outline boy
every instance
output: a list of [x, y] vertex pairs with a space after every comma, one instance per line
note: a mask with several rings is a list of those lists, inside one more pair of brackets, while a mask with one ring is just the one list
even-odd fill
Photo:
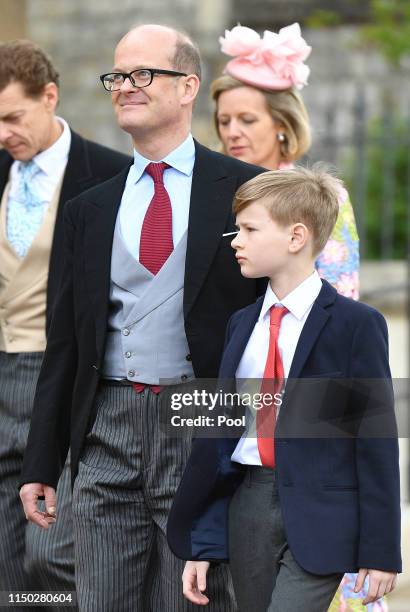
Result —
[[387, 329], [383, 316], [368, 306], [340, 296], [326, 281], [321, 281], [314, 268], [314, 261], [330, 236], [337, 217], [340, 182], [322, 170], [296, 169], [263, 173], [243, 185], [236, 193], [234, 207], [239, 231], [232, 243], [243, 276], [252, 278], [267, 276], [270, 280], [265, 297], [230, 317], [219, 379], [235, 379], [239, 388], [243, 379], [261, 379], [260, 391], [273, 398], [286, 386], [279, 411], [274, 410], [275, 402], [266, 402], [252, 422], [248, 411], [246, 432], [238, 439], [197, 439], [168, 520], [169, 547], [180, 557], [188, 560], [183, 575], [184, 595], [197, 605], [206, 605], [206, 574], [211, 561], [229, 561], [240, 612], [271, 612], [326, 611], [345, 572], [359, 572], [355, 589], [359, 590], [368, 575], [369, 589], [364, 605], [391, 591], [401, 570], [398, 447], [388, 358]]

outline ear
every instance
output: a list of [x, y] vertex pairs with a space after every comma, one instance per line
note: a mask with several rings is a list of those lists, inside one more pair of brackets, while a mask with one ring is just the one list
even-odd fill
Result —
[[46, 108], [49, 112], [54, 112], [57, 106], [59, 99], [59, 91], [57, 86], [54, 82], [50, 82], [45, 85], [43, 92], [43, 100], [45, 104]]
[[186, 77], [182, 77], [180, 80], [184, 88], [183, 94], [181, 98], [181, 105], [185, 106], [193, 103], [198, 93], [200, 85], [200, 81], [197, 75], [191, 74]]
[[297, 223], [291, 227], [290, 231], [289, 248], [289, 252], [295, 254], [299, 252], [304, 248], [308, 241], [311, 235], [306, 225], [302, 223]]

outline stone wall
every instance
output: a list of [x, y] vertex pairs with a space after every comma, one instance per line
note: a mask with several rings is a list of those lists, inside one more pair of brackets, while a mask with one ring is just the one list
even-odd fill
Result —
[[308, 62], [311, 68], [310, 84], [303, 93], [312, 120], [314, 143], [311, 153], [311, 159], [333, 155], [318, 145], [328, 132], [327, 118], [330, 110], [335, 113], [334, 124], [335, 135], [340, 141], [349, 140], [354, 132], [354, 108], [359, 87], [364, 91], [369, 116], [379, 115], [387, 88], [395, 105], [408, 109], [410, 105], [410, 80], [394, 74], [382, 59], [373, 52], [356, 49], [357, 36], [355, 22], [365, 19], [368, 3], [339, 3], [320, 0], [254, 0], [250, 3], [243, 0], [167, 0], [117, 0], [114, 8], [111, 0], [31, 0], [25, 0], [27, 8], [27, 34], [50, 52], [61, 73], [61, 112], [77, 130], [92, 138], [125, 151], [129, 151], [129, 139], [116, 126], [109, 99], [99, 83], [98, 75], [111, 68], [114, 47], [124, 32], [136, 22], [159, 22], [183, 28], [195, 38], [200, 46], [204, 62], [204, 81], [195, 111], [194, 134], [207, 145], [218, 146], [211, 126], [211, 105], [208, 94], [210, 81], [222, 71], [226, 59], [219, 51], [218, 37], [240, 20], [243, 25], [252, 25], [261, 31], [265, 28], [277, 28], [309, 14], [314, 8], [345, 8], [342, 17], [351, 24], [330, 29], [314, 30], [304, 29], [304, 36], [314, 49]]

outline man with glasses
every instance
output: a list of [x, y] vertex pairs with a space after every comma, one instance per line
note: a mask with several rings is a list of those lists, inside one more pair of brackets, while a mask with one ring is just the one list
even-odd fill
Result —
[[74, 562], [70, 508], [71, 502], [69, 465], [63, 468], [57, 493], [61, 521], [48, 532], [44, 532], [27, 523], [18, 494], [18, 484], [27, 438], [36, 383], [46, 343], [46, 330], [49, 326], [58, 288], [63, 274], [63, 206], [65, 201], [100, 182], [113, 176], [130, 163], [130, 158], [85, 139], [71, 130], [65, 121], [55, 114], [59, 96], [59, 75], [44, 51], [29, 41], [17, 40], [0, 45], [0, 218], [0, 526], [0, 591], [51, 590], [74, 590]]
[[[74, 532], [80, 609], [111, 612], [124, 610], [177, 612], [194, 608], [182, 598], [180, 579], [182, 564], [169, 551], [165, 537], [166, 519], [190, 449], [190, 430], [183, 431], [179, 437], [168, 435], [161, 425], [167, 419], [171, 392], [184, 392], [194, 379], [216, 377], [222, 352], [225, 324], [233, 311], [254, 301], [259, 289], [255, 281], [242, 278], [231, 248], [229, 235], [234, 229], [231, 211], [233, 195], [238, 186], [262, 170], [210, 151], [193, 140], [190, 130], [193, 107], [200, 83], [200, 59], [196, 47], [187, 36], [160, 25], [142, 25], [130, 31], [117, 45], [113, 70], [99, 78], [110, 94], [119, 126], [133, 137], [134, 163], [130, 169], [67, 204], [65, 219], [65, 271], [36, 395], [34, 412], [23, 471], [21, 495], [28, 519], [43, 527], [53, 518], [54, 492], [71, 438]], [[216, 567], [210, 580], [210, 611], [221, 612], [234, 610], [225, 566]], [[38, 513], [36, 496], [44, 494], [48, 511]]]

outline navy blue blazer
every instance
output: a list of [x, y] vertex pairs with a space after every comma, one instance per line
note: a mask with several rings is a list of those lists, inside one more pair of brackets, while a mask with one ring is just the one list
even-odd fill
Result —
[[[297, 562], [306, 570], [315, 574], [354, 572], [361, 568], [401, 572], [400, 535], [400, 501], [398, 445], [388, 353], [387, 325], [382, 315], [373, 308], [339, 295], [329, 283], [322, 281], [322, 287], [302, 331], [291, 367], [275, 433], [275, 452], [280, 502], [289, 546]], [[196, 438], [168, 519], [167, 535], [170, 548], [177, 557], [188, 560], [228, 561], [227, 523], [229, 503], [244, 474], [244, 468], [230, 459], [239, 437]], [[262, 296], [253, 304], [235, 313], [228, 323], [225, 347], [220, 370], [220, 381], [234, 380], [236, 370], [264, 302]]]

